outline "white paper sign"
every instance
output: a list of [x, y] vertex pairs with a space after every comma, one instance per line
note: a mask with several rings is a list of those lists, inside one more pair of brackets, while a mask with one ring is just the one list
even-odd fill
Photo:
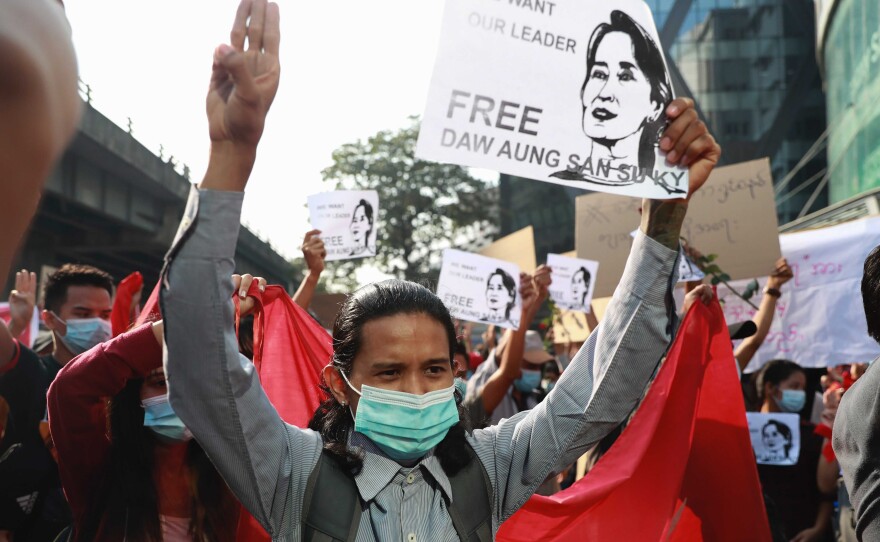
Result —
[[758, 464], [788, 466], [797, 465], [800, 447], [800, 422], [798, 414], [789, 413], [768, 413], [746, 412], [751, 442]]
[[375, 256], [379, 205], [377, 191], [335, 191], [308, 196], [308, 205], [310, 213], [310, 221], [313, 227], [321, 231], [321, 237], [325, 244], [327, 261], [341, 260]]
[[[847, 363], [872, 361], [880, 354], [880, 346], [868, 336], [860, 288], [864, 261], [870, 251], [880, 243], [880, 218], [875, 217], [851, 222], [827, 228], [779, 235], [781, 247], [795, 277], [782, 287], [783, 296], [778, 300], [774, 320], [767, 337], [746, 369], [747, 374], [759, 369], [769, 360], [780, 358], [793, 360], [804, 367], [817, 368]], [[728, 322], [738, 322], [753, 318], [756, 310], [734, 295], [723, 285], [718, 285], [718, 297], [724, 300], [723, 309]], [[742, 292], [749, 280], [731, 282], [736, 290]], [[761, 296], [760, 291], [751, 300], [758, 306]], [[766, 277], [758, 279], [762, 289], [766, 284]]]
[[685, 196], [688, 188], [687, 169], [668, 166], [657, 144], [667, 121], [664, 110], [674, 94], [651, 13], [642, 0], [537, 0], [447, 0], [438, 54], [415, 154], [424, 159], [490, 169], [526, 178], [623, 195], [665, 199]]
[[443, 261], [437, 290], [437, 294], [448, 308], [452, 316], [459, 319], [490, 324], [506, 328], [518, 329], [521, 317], [521, 300], [519, 294], [520, 283], [519, 278], [520, 270], [515, 264], [466, 252], [446, 248], [443, 253]]
[[555, 304], [564, 309], [589, 313], [596, 279], [599, 262], [595, 261], [568, 257], [552, 253], [547, 255], [547, 264], [552, 270], [553, 281], [550, 287], [550, 295]]

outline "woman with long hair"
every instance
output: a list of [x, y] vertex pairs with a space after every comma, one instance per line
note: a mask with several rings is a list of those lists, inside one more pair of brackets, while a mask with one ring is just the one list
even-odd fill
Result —
[[188, 541], [209, 542], [234, 540], [239, 508], [236, 501], [202, 449], [170, 407], [162, 362], [161, 337], [147, 324], [97, 346], [76, 358], [60, 371], [49, 391], [48, 400], [51, 431], [57, 451], [62, 482], [74, 516], [74, 540], [87, 541], [169, 542]]

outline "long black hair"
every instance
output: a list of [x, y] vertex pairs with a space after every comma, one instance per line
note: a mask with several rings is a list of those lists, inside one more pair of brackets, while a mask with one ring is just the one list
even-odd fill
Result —
[[365, 216], [367, 219], [370, 225], [365, 235], [364, 244], [367, 247], [374, 228], [374, 211], [372, 205], [365, 199], [360, 199], [359, 203], [355, 207], [352, 213], [352, 223], [354, 223], [356, 213], [358, 208], [363, 207]]
[[[134, 379], [127, 382], [123, 390], [108, 401], [108, 416], [111, 446], [102, 480], [97, 481], [96, 490], [92, 493], [87, 511], [76, 536], [79, 541], [95, 540], [100, 533], [102, 539], [136, 542], [160, 542], [162, 538], [156, 488], [153, 478], [155, 438], [144, 424], [144, 410], [141, 405], [140, 392], [143, 379]], [[238, 512], [237, 502], [201, 447], [192, 439], [188, 445], [186, 459], [190, 476], [191, 509], [190, 532], [193, 541], [206, 542], [233, 540]]]
[[[348, 377], [351, 373], [355, 358], [362, 344], [362, 331], [365, 324], [375, 319], [402, 314], [426, 314], [444, 327], [449, 343], [449, 361], [452, 368], [456, 339], [455, 327], [448, 310], [439, 298], [428, 289], [416, 283], [393, 279], [369, 285], [358, 290], [347, 298], [336, 317], [333, 330], [333, 352], [332, 365]], [[348, 406], [341, 405], [331, 392], [327, 383], [323, 382], [321, 387], [326, 397], [314, 414], [309, 423], [309, 428], [320, 433], [324, 442], [324, 449], [353, 474], [357, 474], [363, 466], [363, 457], [350, 449], [347, 442], [354, 425]], [[468, 464], [471, 457], [467, 450], [466, 433], [472, 431], [467, 412], [461, 405], [463, 398], [456, 390], [455, 395], [458, 406], [460, 422], [450, 429], [446, 436], [437, 446], [435, 452], [445, 472], [451, 476]]]
[[[623, 32], [631, 38], [633, 56], [640, 70], [645, 76], [651, 87], [650, 99], [662, 109], [672, 98], [672, 90], [661, 51], [647, 31], [623, 11], [615, 10], [611, 12], [610, 23], [602, 23], [597, 26], [590, 38], [587, 55], [587, 74], [581, 90], [582, 103], [585, 89], [595, 62], [598, 47], [604, 37], [611, 32]], [[643, 128], [639, 144], [639, 167], [653, 171], [655, 160], [655, 146], [659, 140], [666, 123], [665, 117], [661, 113], [656, 120], [646, 122]], [[584, 112], [588, 108], [584, 104]]]
[[793, 437], [791, 429], [787, 425], [776, 420], [771, 419], [761, 428], [762, 439], [764, 436], [764, 430], [769, 426], [773, 425], [776, 429], [785, 440], [784, 449], [785, 456], [788, 457], [793, 444]]

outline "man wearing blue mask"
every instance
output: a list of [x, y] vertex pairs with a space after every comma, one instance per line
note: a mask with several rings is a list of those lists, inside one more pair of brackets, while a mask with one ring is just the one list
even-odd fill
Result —
[[[676, 321], [671, 292], [676, 281], [679, 240], [689, 201], [643, 201], [642, 223], [622, 278], [603, 321], [541, 404], [487, 429], [473, 430], [455, 396], [453, 360], [457, 332], [448, 310], [434, 293], [416, 283], [393, 279], [362, 287], [345, 300], [334, 323], [332, 355], [322, 373], [324, 396], [307, 429], [285, 424], [263, 390], [253, 364], [238, 352], [230, 281], [244, 191], [257, 156], [257, 147], [279, 84], [280, 15], [278, 6], [265, 0], [242, 0], [230, 35], [231, 43], [215, 49], [207, 106], [211, 151], [203, 181], [193, 190], [178, 235], [166, 258], [160, 296], [164, 319], [165, 365], [171, 406], [205, 451], [239, 501], [275, 540], [414, 542], [434, 540], [492, 541], [500, 525], [522, 506], [552, 472], [559, 472], [614, 428], [634, 409], [671, 340]], [[688, 99], [677, 99], [665, 111], [670, 124], [661, 143], [669, 162], [689, 167], [689, 194], [701, 189], [721, 153]]]
[[0, 343], [12, 345], [12, 355], [0, 360], [0, 394], [9, 402], [11, 423], [0, 444], [0, 457], [8, 453], [0, 466], [0, 526], [0, 530], [16, 531], [18, 538], [30, 540], [52, 540], [58, 532], [70, 523], [70, 513], [62, 493], [56, 465], [40, 433], [40, 425], [46, 420], [46, 393], [60, 369], [76, 356], [112, 336], [109, 319], [112, 306], [113, 280], [107, 273], [91, 266], [67, 264], [48, 277], [44, 290], [43, 322], [53, 332], [54, 344], [51, 354], [41, 357], [12, 339], [29, 326], [34, 311], [36, 283], [36, 275], [23, 270], [16, 275], [16, 289], [10, 296], [11, 323], [0, 330]]

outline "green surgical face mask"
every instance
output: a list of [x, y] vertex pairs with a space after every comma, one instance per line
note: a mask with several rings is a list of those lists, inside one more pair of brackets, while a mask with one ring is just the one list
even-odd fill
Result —
[[422, 457], [443, 440], [449, 429], [459, 422], [458, 410], [454, 397], [455, 386], [419, 395], [362, 385], [360, 391], [356, 390], [343, 373], [339, 371], [350, 388], [361, 397], [358, 403], [355, 419], [355, 430], [369, 438], [373, 442], [389, 457], [397, 461], [411, 461]]

